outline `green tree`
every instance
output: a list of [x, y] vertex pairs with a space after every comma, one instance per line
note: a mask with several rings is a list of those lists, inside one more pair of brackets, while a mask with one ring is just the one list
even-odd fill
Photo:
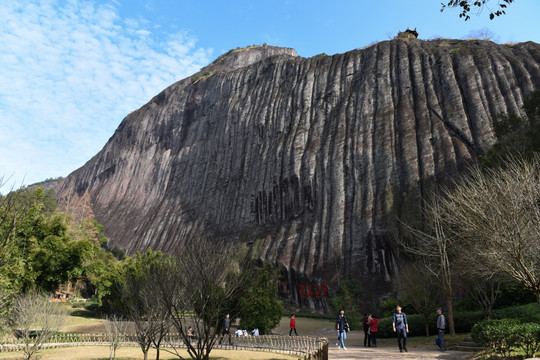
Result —
[[123, 272], [116, 259], [102, 248], [106, 241], [103, 226], [94, 220], [81, 220], [77, 223], [67, 214], [56, 211], [54, 190], [45, 191], [40, 187], [33, 189], [23, 188], [0, 197], [0, 288], [5, 296], [13, 295], [36, 287], [51, 292], [67, 281], [85, 283], [95, 282], [94, 286], [99, 292], [100, 298], [108, 296], [112, 293], [111, 288], [122, 283]]
[[333, 295], [329, 300], [330, 304], [336, 313], [343, 308], [349, 324], [352, 329], [361, 329], [361, 317], [359, 311], [358, 311], [363, 305], [360, 300], [364, 294], [364, 290], [360, 282], [350, 279], [346, 279], [340, 281]]
[[28, 287], [24, 284], [33, 284], [35, 280], [35, 275], [27, 260], [37, 247], [37, 239], [33, 236], [35, 223], [43, 206], [42, 200], [44, 196], [44, 190], [39, 188], [33, 191], [23, 190], [13, 191], [4, 196], [0, 196], [0, 243], [1, 247], [0, 256], [0, 285], [5, 295], [15, 294]]
[[283, 308], [277, 298], [278, 288], [279, 270], [274, 267], [271, 263], [265, 261], [261, 266], [251, 266], [246, 271], [245, 291], [241, 293], [238, 309], [239, 308], [240, 327], [251, 330], [258, 327], [260, 334], [267, 334], [279, 324], [283, 312]]
[[131, 266], [132, 258], [128, 257], [124, 260], [120, 261], [115, 258], [111, 253], [99, 252], [94, 261], [87, 266], [87, 277], [95, 288], [95, 294], [97, 297], [99, 306], [103, 312], [110, 313], [121, 312], [123, 308], [122, 299], [119, 295], [125, 284], [125, 278], [127, 269]]
[[55, 213], [50, 216], [42, 214], [37, 215], [25, 230], [24, 235], [19, 238], [22, 245], [28, 247], [22, 256], [26, 262], [27, 276], [24, 286], [25, 289], [37, 286], [47, 291], [56, 290], [60, 285], [69, 281], [75, 281], [83, 276], [85, 261], [94, 255], [94, 246], [91, 241], [84, 239], [73, 241], [68, 231], [69, 223], [69, 215], [62, 213]]
[[536, 153], [540, 151], [540, 91], [534, 91], [527, 96], [524, 100], [523, 109], [526, 115], [514, 114], [498, 114], [492, 121], [492, 128], [497, 141], [486, 154], [481, 155], [480, 158], [484, 167], [494, 168], [502, 166], [512, 158], [517, 156], [529, 159]]
[[[489, 16], [492, 21], [496, 16], [500, 16], [506, 13], [506, 9], [508, 5], [514, 2], [514, 0], [492, 0], [494, 1], [486, 0], [451, 0], [446, 3], [441, 3], [441, 12], [448, 8], [459, 8], [461, 12], [459, 16], [460, 18], [464, 18], [465, 21], [469, 20], [471, 11], [476, 10], [478, 14], [482, 12], [486, 9], [489, 11]], [[489, 6], [492, 5], [495, 4], [493, 8]]]

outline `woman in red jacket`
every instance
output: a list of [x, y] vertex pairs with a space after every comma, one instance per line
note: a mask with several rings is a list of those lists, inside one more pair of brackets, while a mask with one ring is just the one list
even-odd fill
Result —
[[375, 315], [369, 314], [368, 319], [368, 324], [370, 336], [370, 340], [371, 346], [376, 347], [377, 347], [377, 336], [379, 321], [377, 317]]
[[293, 314], [290, 319], [290, 331], [289, 336], [293, 335], [292, 334], [293, 329], [294, 331], [296, 336], [298, 336], [296, 329], [295, 320], [295, 315]]

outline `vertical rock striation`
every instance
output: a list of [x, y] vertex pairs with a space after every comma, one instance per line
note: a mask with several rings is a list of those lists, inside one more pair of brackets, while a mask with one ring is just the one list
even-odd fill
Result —
[[[540, 44], [524, 43], [508, 46], [485, 41], [429, 40], [407, 39], [382, 42], [366, 48], [332, 56], [301, 58], [291, 49], [261, 47], [232, 53], [193, 76], [170, 86], [144, 106], [128, 115], [102, 150], [85, 165], [68, 176], [57, 189], [63, 200], [88, 196], [95, 216], [104, 225], [111, 242], [132, 252], [150, 247], [174, 252], [186, 239], [204, 237], [247, 242], [259, 257], [284, 264], [289, 270], [291, 284], [306, 278], [331, 283], [345, 273], [363, 281], [375, 294], [395, 270], [396, 263], [390, 234], [396, 229], [396, 216], [408, 217], [412, 205], [427, 195], [429, 181], [458, 174], [494, 141], [490, 121], [497, 113], [521, 112], [522, 98], [535, 89], [540, 89]], [[299, 300], [299, 291], [291, 291], [290, 296]]]

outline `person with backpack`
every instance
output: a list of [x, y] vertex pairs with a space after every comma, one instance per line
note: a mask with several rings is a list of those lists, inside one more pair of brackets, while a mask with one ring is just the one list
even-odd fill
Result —
[[400, 352], [408, 352], [407, 343], [407, 334], [409, 331], [407, 319], [406, 314], [402, 312], [402, 308], [400, 304], [396, 306], [396, 311], [393, 315], [392, 326], [393, 324], [393, 331], [397, 333], [397, 339], [398, 345]]

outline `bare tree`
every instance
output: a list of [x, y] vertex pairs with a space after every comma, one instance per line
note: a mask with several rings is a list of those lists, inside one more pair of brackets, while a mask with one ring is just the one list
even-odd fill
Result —
[[492, 316], [492, 311], [499, 294], [500, 294], [500, 287], [502, 283], [500, 276], [490, 276], [492, 277], [481, 276], [477, 277], [473, 276], [468, 276], [463, 279], [463, 283], [465, 284], [465, 290], [468, 295], [476, 304], [486, 319], [490, 319]]
[[127, 332], [129, 326], [127, 322], [120, 317], [116, 315], [112, 315], [106, 317], [104, 324], [108, 339], [110, 351], [109, 360], [115, 359], [117, 349], [120, 345], [121, 341], [123, 337]]
[[448, 322], [451, 335], [455, 335], [455, 329], [453, 315], [453, 277], [452, 270], [453, 264], [450, 253], [453, 240], [443, 225], [443, 220], [439, 203], [440, 199], [440, 195], [434, 194], [432, 200], [426, 203], [424, 210], [426, 221], [426, 229], [417, 229], [403, 222], [404, 227], [409, 231], [412, 236], [412, 241], [407, 242], [399, 238], [399, 243], [404, 250], [409, 253], [418, 256], [419, 262], [427, 272], [438, 280], [443, 289], [448, 309]]
[[402, 298], [411, 304], [416, 311], [423, 316], [425, 325], [426, 336], [429, 336], [429, 315], [433, 313], [436, 307], [440, 305], [441, 295], [441, 289], [438, 285], [433, 277], [423, 271], [423, 265], [409, 264], [402, 267], [399, 272], [396, 279], [396, 287]]
[[126, 317], [134, 324], [136, 336], [136, 340], [140, 347], [143, 354], [144, 360], [147, 360], [150, 347], [156, 348], [156, 360], [159, 360], [161, 343], [171, 328], [169, 313], [160, 298], [154, 281], [154, 273], [158, 270], [155, 264], [144, 267], [142, 274], [128, 274], [126, 278], [125, 286], [122, 292], [122, 297], [126, 311]]
[[[155, 277], [153, 281], [158, 287], [161, 301], [169, 313], [172, 325], [182, 337], [192, 359], [203, 360], [209, 359], [209, 355], [217, 339], [221, 318], [227, 312], [233, 313], [232, 304], [243, 283], [239, 266], [227, 251], [227, 247], [222, 244], [214, 244], [207, 240], [198, 240], [187, 244], [175, 261], [171, 260], [161, 262], [161, 270], [153, 273]], [[194, 329], [195, 341], [190, 341], [187, 331], [191, 325]], [[176, 352], [177, 356], [181, 358], [180, 354]]]
[[488, 276], [498, 272], [506, 274], [522, 284], [534, 293], [540, 307], [540, 222], [540, 159], [537, 154], [529, 161], [510, 158], [504, 168], [487, 170], [483, 172], [477, 168], [452, 191], [447, 190], [441, 200], [441, 208], [444, 213], [444, 219], [454, 236], [460, 237], [462, 250], [472, 254], [478, 260], [474, 264], [479, 271]]
[[67, 317], [67, 310], [61, 304], [50, 302], [48, 297], [39, 292], [34, 290], [26, 293], [15, 299], [10, 318], [11, 329], [23, 343], [23, 353], [24, 359], [31, 359], [34, 354], [39, 351], [42, 347], [60, 328], [64, 323]]

